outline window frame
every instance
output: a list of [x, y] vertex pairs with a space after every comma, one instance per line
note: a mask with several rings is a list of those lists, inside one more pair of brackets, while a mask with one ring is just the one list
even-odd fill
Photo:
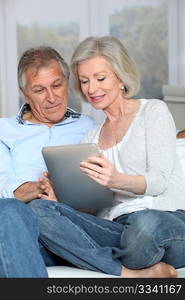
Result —
[[169, 0], [168, 3], [168, 46], [169, 44], [168, 51], [168, 60], [169, 72], [168, 85], [185, 85], [185, 0]]
[[15, 0], [0, 0], [0, 34], [2, 43], [0, 49], [0, 81], [1, 91], [0, 95], [1, 115], [4, 117], [9, 117], [13, 115], [18, 112], [19, 106], [19, 97], [17, 81], [17, 48], [16, 31], [15, 8]]

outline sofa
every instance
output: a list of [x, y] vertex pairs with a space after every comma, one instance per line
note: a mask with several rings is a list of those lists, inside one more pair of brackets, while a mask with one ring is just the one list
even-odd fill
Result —
[[176, 126], [177, 129], [180, 130], [185, 129], [185, 124], [184, 120], [185, 112], [185, 86], [165, 85], [162, 88], [163, 99], [166, 103], [168, 107], [171, 112], [175, 122]]
[[[68, 266], [64, 265], [66, 266], [59, 266], [49, 267], [47, 268], [48, 272], [49, 278], [107, 278], [105, 277], [113, 278], [118, 277], [108, 274], [101, 273], [87, 270], [83, 270], [75, 267]], [[176, 142], [177, 143], [176, 150], [178, 158], [179, 158], [180, 164], [183, 170], [184, 174], [184, 181], [185, 179], [185, 139], [177, 139]], [[181, 278], [185, 278], [185, 268], [177, 269], [178, 273], [178, 277]], [[181, 203], [179, 208], [185, 209], [185, 194], [184, 196], [184, 203]]]

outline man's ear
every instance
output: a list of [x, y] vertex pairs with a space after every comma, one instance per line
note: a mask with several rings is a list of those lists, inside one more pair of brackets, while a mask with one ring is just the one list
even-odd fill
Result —
[[24, 97], [25, 101], [25, 102], [29, 104], [29, 98], [24, 89], [22, 88], [20, 88], [20, 90]]

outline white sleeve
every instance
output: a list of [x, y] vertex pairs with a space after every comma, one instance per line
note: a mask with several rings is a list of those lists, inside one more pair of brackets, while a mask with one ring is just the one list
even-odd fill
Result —
[[176, 130], [174, 121], [171, 114], [168, 109], [166, 104], [161, 101], [155, 101], [151, 106], [149, 105], [146, 112], [145, 117], [146, 139], [147, 166], [146, 173], [141, 175], [144, 175], [147, 183], [147, 188], [145, 194], [154, 196], [163, 193], [167, 187], [170, 177], [175, 166], [176, 144]]

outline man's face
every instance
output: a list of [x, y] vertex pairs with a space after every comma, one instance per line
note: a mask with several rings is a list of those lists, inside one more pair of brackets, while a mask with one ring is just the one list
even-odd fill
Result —
[[67, 109], [68, 95], [68, 87], [67, 82], [62, 72], [61, 67], [57, 61], [53, 60], [46, 66], [41, 67], [37, 70], [33, 67], [28, 68], [24, 74], [26, 81], [26, 88], [22, 91], [25, 97], [26, 102], [30, 105], [32, 115], [36, 122], [45, 124], [51, 126], [56, 123], [60, 122], [64, 117], [64, 115]]

